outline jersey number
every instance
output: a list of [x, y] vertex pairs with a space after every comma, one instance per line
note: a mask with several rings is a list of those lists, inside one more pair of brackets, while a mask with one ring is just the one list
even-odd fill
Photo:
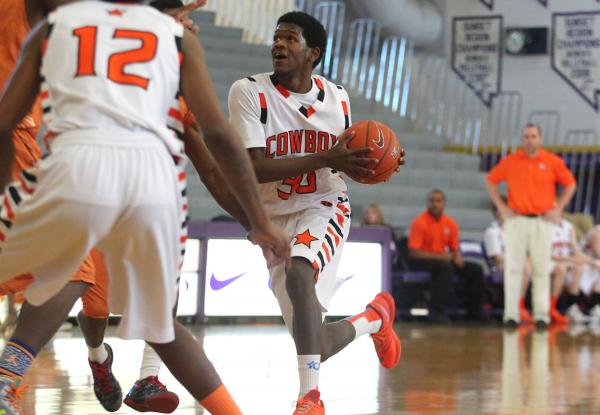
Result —
[[[108, 59], [108, 66], [107, 77], [112, 81], [120, 84], [136, 86], [147, 90], [150, 79], [141, 76], [126, 72], [126, 66], [131, 64], [149, 62], [154, 58], [157, 50], [158, 39], [154, 33], [143, 31], [120, 29], [115, 29], [113, 36], [114, 39], [133, 39], [141, 41], [140, 47], [135, 49], [131, 49], [111, 54]], [[96, 44], [98, 27], [94, 26], [85, 26], [73, 30], [73, 35], [77, 37], [79, 42], [78, 53], [78, 61], [76, 77], [83, 76], [96, 76], [95, 67]]]
[[287, 201], [293, 193], [304, 194], [313, 193], [317, 190], [316, 179], [316, 173], [313, 171], [305, 174], [289, 178], [283, 180], [277, 191], [279, 198]]

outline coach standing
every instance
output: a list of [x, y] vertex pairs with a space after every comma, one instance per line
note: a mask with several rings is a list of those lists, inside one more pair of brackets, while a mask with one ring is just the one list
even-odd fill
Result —
[[[493, 202], [504, 219], [505, 243], [506, 248], [504, 287], [505, 304], [503, 321], [511, 326], [519, 321], [519, 291], [526, 259], [528, 252], [531, 260], [533, 286], [532, 297], [534, 318], [537, 327], [545, 328], [549, 321], [550, 295], [549, 272], [551, 253], [552, 223], [559, 220], [565, 207], [569, 202], [576, 190], [576, 180], [561, 158], [543, 149], [540, 127], [533, 124], [527, 124], [522, 131], [522, 149], [502, 159], [487, 175], [487, 189]], [[502, 201], [498, 189], [499, 183], [505, 181], [508, 185], [508, 205]], [[556, 190], [557, 183], [563, 186], [563, 190], [557, 201]]]

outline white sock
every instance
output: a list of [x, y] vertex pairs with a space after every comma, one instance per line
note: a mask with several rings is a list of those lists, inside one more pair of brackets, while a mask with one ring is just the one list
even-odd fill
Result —
[[104, 344], [104, 343], [99, 346], [100, 347], [94, 348], [88, 346], [88, 356], [89, 360], [98, 363], [104, 363], [108, 357], [108, 352]]
[[378, 313], [371, 309], [368, 309], [362, 313], [348, 319], [348, 320], [353, 326], [355, 330], [355, 339], [365, 334], [370, 334], [377, 333], [381, 328], [382, 322], [381, 318]]
[[144, 348], [142, 361], [140, 369], [140, 373], [139, 380], [152, 376], [158, 376], [158, 375], [162, 362], [160, 358], [153, 348], [147, 344], [146, 344]]
[[321, 355], [297, 355], [298, 363], [298, 367], [300, 383], [299, 397], [302, 397], [312, 389], [317, 389], [319, 381]]

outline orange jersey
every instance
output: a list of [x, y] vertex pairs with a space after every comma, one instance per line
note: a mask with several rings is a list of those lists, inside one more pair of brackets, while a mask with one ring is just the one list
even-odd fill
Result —
[[542, 214], [550, 210], [555, 206], [556, 198], [556, 184], [566, 187], [576, 184], [574, 177], [561, 158], [541, 148], [535, 157], [531, 158], [526, 155], [523, 150], [519, 150], [515, 153], [504, 157], [488, 174], [487, 179], [490, 183], [497, 184], [503, 181], [507, 181], [508, 191], [508, 204], [511, 209], [520, 214]]
[[[2, 25], [0, 25], [0, 67], [0, 85], [4, 86], [17, 62], [20, 54], [21, 47], [30, 29], [24, 0], [1, 0], [0, 5], [0, 16], [2, 16]], [[30, 113], [18, 124], [13, 133], [13, 138], [15, 145], [15, 164], [13, 170], [13, 178], [17, 178], [21, 170], [31, 167], [41, 156], [41, 151], [35, 140], [41, 124], [41, 106], [37, 100]]]
[[410, 229], [408, 245], [410, 249], [414, 249], [430, 253], [444, 254], [442, 253], [457, 251], [459, 247], [459, 228], [456, 222], [451, 218], [443, 214], [438, 220], [426, 210], [414, 220]]

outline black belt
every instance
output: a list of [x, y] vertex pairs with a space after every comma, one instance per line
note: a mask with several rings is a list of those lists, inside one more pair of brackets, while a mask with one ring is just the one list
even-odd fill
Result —
[[524, 216], [530, 218], [536, 218], [541, 217], [544, 215], [542, 214], [521, 214], [521, 216]]

